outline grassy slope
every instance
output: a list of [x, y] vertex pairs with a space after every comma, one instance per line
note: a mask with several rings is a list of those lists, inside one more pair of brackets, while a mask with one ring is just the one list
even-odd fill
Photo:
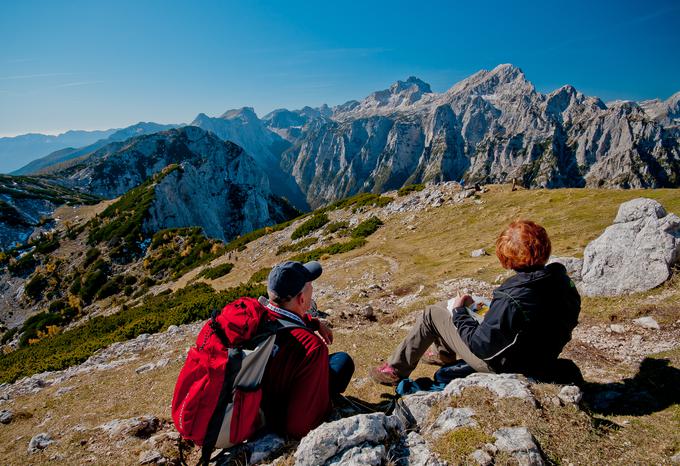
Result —
[[[498, 231], [513, 218], [529, 218], [545, 225], [552, 238], [554, 254], [579, 256], [587, 243], [599, 235], [612, 221], [621, 202], [642, 196], [658, 199], [669, 212], [680, 213], [680, 197], [677, 190], [632, 191], [569, 190], [509, 192], [508, 187], [500, 186], [481, 196], [481, 205], [468, 200], [463, 205], [449, 205], [423, 212], [397, 214], [389, 217], [363, 248], [323, 260], [326, 271], [319, 281], [318, 289], [343, 290], [350, 284], [362, 283], [362, 276], [369, 271], [380, 277], [390, 272], [390, 286], [384, 293], [399, 296], [413, 292], [422, 285], [424, 290], [413, 303], [391, 311], [396, 315], [373, 324], [355, 325], [339, 322], [332, 351], [349, 351], [358, 363], [354, 381], [348, 393], [376, 402], [385, 389], [364, 382], [369, 367], [388, 355], [405, 331], [392, 323], [435, 298], [438, 283], [455, 277], [471, 277], [490, 281], [503, 272], [493, 254], [493, 244]], [[88, 429], [109, 420], [152, 413], [169, 420], [169, 401], [180, 364], [173, 363], [165, 369], [139, 375], [134, 374], [134, 368], [146, 361], [169, 356], [149, 353], [130, 366], [104, 374], [88, 374], [68, 383], [77, 389], [58, 399], [52, 397], [56, 388], [50, 387], [36, 397], [22, 397], [13, 403], [25, 417], [13, 423], [11, 429], [0, 429], [0, 454], [16, 465], [26, 460], [25, 445], [49, 412], [51, 418], [39, 431], [61, 432], [77, 422], [67, 418], [75, 412], [87, 412], [78, 419]], [[596, 415], [623, 427], [616, 429], [590, 428], [584, 431], [584, 420], [578, 415], [547, 408], [536, 418], [529, 419], [530, 425], [537, 425], [539, 441], [553, 459], [583, 463], [659, 463], [680, 448], [680, 409], [677, 403], [664, 409], [641, 416]], [[235, 258], [222, 257], [212, 263], [235, 262], [232, 273], [211, 282], [219, 290], [247, 281], [254, 271], [282, 260], [282, 256], [276, 256], [275, 235], [289, 235], [299, 222], [283, 232], [272, 233], [251, 244]], [[648, 296], [662, 296], [659, 302], [672, 306], [680, 301], [680, 281], [674, 280], [660, 289], [627, 298], [584, 299], [582, 322], [603, 322], [613, 313], [626, 318], [634, 315]], [[65, 433], [59, 448], [72, 461], [89, 457], [88, 447], [78, 447], [75, 433]], [[319, 298], [320, 308], [342, 309], [346, 303], [329, 293]], [[675, 369], [680, 368], [680, 349], [658, 355], [668, 358]], [[492, 256], [470, 259], [470, 250], [484, 247]], [[357, 294], [349, 298], [353, 304], [361, 305], [368, 300]], [[509, 409], [506, 417], [517, 424], [523, 420]], [[494, 426], [493, 419], [485, 419], [481, 426], [491, 430]], [[425, 367], [413, 375], [430, 375], [433, 369]], [[185, 351], [193, 338], [188, 338], [185, 346], [176, 349], [176, 356]], [[137, 458], [132, 456], [121, 462], [134, 464]], [[483, 397], [474, 402], [487, 409]], [[197, 275], [191, 271], [181, 283]], [[677, 313], [659, 319], [677, 319]], [[405, 224], [417, 226], [413, 231], [406, 229]]]

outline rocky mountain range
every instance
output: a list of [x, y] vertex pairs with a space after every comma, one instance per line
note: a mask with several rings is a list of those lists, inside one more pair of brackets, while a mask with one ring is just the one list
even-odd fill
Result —
[[62, 163], [67, 163], [72, 160], [77, 159], [111, 143], [123, 141], [133, 137], [175, 128], [179, 125], [164, 125], [151, 122], [141, 122], [118, 130], [112, 130], [105, 132], [103, 137], [85, 145], [79, 144], [74, 144], [59, 150], [49, 153], [43, 157], [39, 158], [12, 172], [13, 175], [23, 175], [48, 173], [59, 169]]
[[110, 129], [108, 130], [86, 131], [74, 130], [57, 135], [50, 135], [34, 133], [25, 134], [13, 137], [0, 137], [0, 173], [9, 173], [37, 158], [61, 149], [69, 147], [80, 147], [88, 145], [98, 140], [107, 138], [117, 130]]
[[514, 179], [528, 187], [610, 187], [621, 188], [678, 186], [680, 182], [680, 145], [677, 115], [680, 92], [665, 102], [648, 101], [643, 104], [620, 102], [608, 106], [598, 98], [585, 96], [571, 86], [565, 86], [549, 94], [538, 93], [520, 69], [511, 65], [501, 65], [490, 71], [480, 71], [441, 94], [431, 92], [430, 86], [415, 77], [395, 83], [388, 89], [376, 92], [359, 102], [352, 101], [332, 109], [332, 115], [306, 119], [299, 137], [291, 138], [293, 146], [282, 155], [282, 167], [291, 172], [313, 206], [361, 191], [382, 191], [415, 182], [454, 180], [488, 183], [508, 182]]
[[[216, 118], [200, 113], [190, 124], [242, 147], [266, 176], [272, 193], [285, 198], [302, 211], [364, 191], [381, 192], [413, 183], [461, 180], [470, 183], [499, 183], [515, 181], [530, 188], [585, 187], [623, 188], [680, 187], [680, 92], [665, 101], [621, 102], [605, 103], [598, 98], [586, 96], [571, 86], [564, 86], [548, 94], [538, 92], [520, 69], [506, 63], [489, 71], [483, 70], [458, 83], [443, 93], [434, 93], [429, 85], [414, 76], [371, 94], [361, 101], [350, 101], [334, 107], [304, 108], [297, 110], [278, 109], [260, 118], [248, 107], [228, 111]], [[181, 162], [178, 154], [153, 160], [154, 165], [144, 166], [150, 159], [144, 157], [127, 165], [132, 171], [118, 171], [116, 180], [98, 168], [81, 171], [83, 178], [76, 179], [83, 161], [101, 159], [139, 143], [129, 136], [152, 133], [168, 127], [143, 122], [83, 148], [58, 151], [21, 169], [21, 173], [50, 173], [93, 194], [107, 197], [116, 196], [160, 170], [166, 159]]]

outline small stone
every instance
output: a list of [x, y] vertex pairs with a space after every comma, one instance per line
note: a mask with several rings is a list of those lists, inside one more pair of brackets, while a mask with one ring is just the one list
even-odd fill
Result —
[[151, 363], [148, 363], [141, 366], [136, 369], [135, 370], [136, 373], [139, 374], [152, 370], [155, 368], [155, 364]]
[[476, 249], [478, 250], [473, 250], [470, 254], [471, 257], [480, 257], [488, 255], [484, 249]]
[[159, 360], [158, 360], [155, 365], [155, 368], [161, 368], [167, 366], [169, 362], [169, 359], [167, 358], [163, 358]]
[[608, 329], [612, 332], [615, 333], [620, 334], [625, 333], [625, 328], [623, 325], [619, 324], [611, 324]]
[[573, 404], [578, 405], [581, 401], [583, 397], [583, 394], [579, 387], [572, 385], [567, 385], [562, 388], [559, 393], [558, 398], [565, 404]]
[[486, 451], [479, 449], [473, 452], [470, 457], [475, 463], [481, 466], [488, 466], [493, 464], [493, 459]]
[[457, 408], [447, 407], [440, 415], [434, 423], [431, 428], [433, 435], [438, 436], [463, 426], [476, 426], [477, 422], [473, 419], [474, 411], [469, 408]]
[[69, 392], [73, 391], [76, 388], [72, 386], [66, 386], [68, 387], [63, 387], [58, 389], [55, 394], [57, 395], [55, 396], [60, 396]]
[[633, 320], [633, 323], [643, 328], [650, 329], [659, 330], [660, 326], [654, 318], [649, 316], [644, 316], [646, 317], [641, 317]]
[[30, 441], [28, 447], [28, 453], [33, 454], [45, 449], [49, 445], [54, 442], [51, 437], [48, 433], [40, 433], [33, 437]]
[[163, 460], [164, 458], [160, 452], [156, 450], [149, 450], [140, 453], [139, 458], [139, 464], [156, 464]]
[[485, 443], [482, 449], [491, 455], [495, 455], [498, 451], [498, 447], [494, 444], [490, 443]]
[[172, 334], [176, 333], [179, 331], [179, 327], [175, 325], [168, 326], [167, 333]]
[[12, 411], [8, 410], [0, 410], [0, 423], [4, 424], [8, 424], [12, 421], [13, 417], [13, 415]]
[[634, 335], [632, 339], [632, 345], [638, 346], [639, 345], [642, 343], [642, 336], [640, 335]]
[[367, 305], [362, 308], [361, 313], [364, 318], [369, 320], [374, 318], [374, 310], [372, 306], [371, 305]]
[[678, 453], [677, 453], [673, 456], [670, 459], [671, 463], [674, 464], [680, 464], [680, 452]]

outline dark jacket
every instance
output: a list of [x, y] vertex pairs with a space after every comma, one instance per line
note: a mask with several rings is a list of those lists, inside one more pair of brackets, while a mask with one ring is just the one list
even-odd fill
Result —
[[517, 372], [529, 375], [539, 374], [551, 367], [571, 337], [571, 333], [578, 321], [581, 300], [574, 284], [566, 273], [566, 269], [561, 264], [553, 263], [534, 271], [520, 272], [508, 279], [494, 291], [490, 308], [480, 325], [467, 313], [466, 308], [457, 308], [454, 312], [454, 323], [461, 337], [475, 355], [486, 362], [494, 372]]

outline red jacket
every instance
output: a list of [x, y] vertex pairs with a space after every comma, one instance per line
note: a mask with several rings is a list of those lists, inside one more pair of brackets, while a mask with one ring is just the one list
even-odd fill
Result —
[[[298, 439], [303, 437], [311, 430], [321, 424], [331, 408], [329, 389], [329, 357], [327, 345], [314, 332], [319, 326], [318, 320], [305, 315], [304, 320], [309, 329], [296, 328], [292, 330], [280, 332], [276, 340], [276, 345], [265, 370], [262, 383], [262, 405], [267, 425], [276, 432]], [[270, 319], [287, 318], [268, 309]]]

